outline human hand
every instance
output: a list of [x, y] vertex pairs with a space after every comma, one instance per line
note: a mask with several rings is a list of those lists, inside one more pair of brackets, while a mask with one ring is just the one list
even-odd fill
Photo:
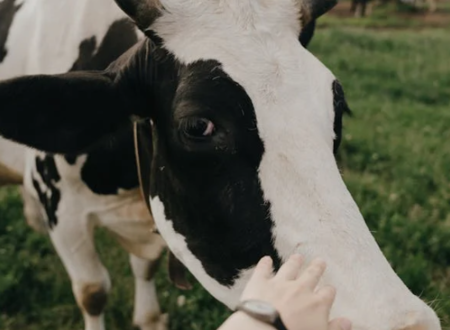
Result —
[[329, 323], [329, 315], [336, 296], [336, 290], [330, 286], [326, 286], [317, 290], [317, 286], [326, 268], [326, 264], [320, 260], [315, 260], [308, 266], [304, 272], [300, 274], [300, 268], [302, 264], [302, 258], [298, 255], [294, 255], [281, 267], [276, 275], [273, 274], [273, 265], [270, 257], [263, 258], [258, 264], [254, 272], [241, 297], [241, 300], [256, 299], [272, 304], [279, 312], [282, 320], [288, 330], [351, 330], [352, 325], [350, 321], [346, 319], [335, 319]]

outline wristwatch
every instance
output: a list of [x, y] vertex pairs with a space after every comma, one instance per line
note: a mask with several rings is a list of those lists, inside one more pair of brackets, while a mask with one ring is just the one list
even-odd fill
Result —
[[244, 300], [236, 307], [236, 311], [241, 311], [245, 313], [255, 319], [265, 323], [273, 326], [278, 330], [287, 330], [286, 326], [283, 323], [277, 310], [270, 304], [263, 301], [255, 300]]

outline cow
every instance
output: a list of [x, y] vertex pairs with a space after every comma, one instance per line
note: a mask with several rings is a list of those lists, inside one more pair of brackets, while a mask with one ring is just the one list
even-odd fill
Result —
[[[130, 254], [130, 259], [136, 283], [134, 324], [142, 329], [165, 329], [167, 319], [160, 315], [153, 279], [164, 244], [160, 236], [153, 233], [153, 221], [140, 197], [133, 147], [134, 138], [131, 125], [123, 133], [115, 136], [114, 143], [99, 145], [83, 154], [67, 154], [60, 156], [31, 149], [0, 137], [0, 185], [23, 185], [22, 190], [25, 216], [30, 226], [40, 232], [48, 233], [71, 278], [74, 295], [85, 319], [85, 329], [103, 329], [103, 312], [111, 284], [106, 270], [100, 261], [94, 247], [92, 232], [94, 226], [102, 226], [109, 229]], [[82, 70], [103, 70], [115, 59], [143, 37], [142, 33], [129, 22], [128, 16], [112, 1], [76, 1], [2, 0], [0, 6], [0, 80], [27, 74], [51, 74]], [[184, 280], [182, 269], [170, 253], [169, 266], [171, 278], [178, 287], [186, 289], [190, 285]], [[306, 47], [311, 40], [315, 27], [313, 20], [300, 34], [299, 42]]]
[[438, 8], [436, 0], [399, 0], [399, 2], [403, 2], [403, 3], [411, 6], [416, 9], [425, 5], [428, 7], [428, 11], [429, 13], [433, 13], [437, 11]]
[[[394, 1], [388, 0], [380, 0], [376, 1], [366, 0], [352, 0], [350, 10], [354, 15], [356, 17], [364, 17], [368, 14], [370, 16], [374, 8], [381, 5], [385, 5]], [[421, 5], [426, 4], [429, 13], [434, 13], [437, 9], [437, 5], [436, 0], [395, 0], [396, 4], [399, 5], [402, 3], [409, 5], [417, 9]]]
[[367, 12], [367, 11], [371, 12], [371, 8], [367, 9], [368, 5], [369, 5], [370, 8], [370, 0], [352, 0], [350, 10], [354, 15], [356, 17], [365, 17]]
[[339, 292], [330, 317], [344, 316], [350, 319], [357, 330], [437, 330], [442, 329], [436, 313], [409, 290], [396, 274], [382, 253], [341, 176], [333, 154], [340, 142], [342, 113], [348, 108], [342, 86], [334, 75], [297, 41], [303, 27], [336, 4], [331, 0], [189, 0], [116, 0], [119, 6], [146, 36], [104, 70], [87, 70], [62, 74], [29, 75], [0, 82], [0, 136], [49, 153], [68, 155], [83, 154], [101, 144], [111, 145], [133, 123], [138, 123], [136, 147], [143, 189], [159, 232], [172, 252], [213, 296], [231, 309], [236, 308], [241, 293], [259, 259], [266, 255], [272, 256], [276, 270], [292, 253], [301, 253], [307, 261], [320, 256], [329, 264], [321, 285], [334, 285]]

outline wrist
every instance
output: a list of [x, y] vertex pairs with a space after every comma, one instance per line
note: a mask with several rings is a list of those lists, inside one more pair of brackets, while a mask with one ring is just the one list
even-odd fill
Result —
[[231, 329], [236, 330], [276, 330], [273, 326], [258, 320], [252, 317], [241, 311], [237, 311], [231, 315], [220, 329], [221, 330], [227, 330]]

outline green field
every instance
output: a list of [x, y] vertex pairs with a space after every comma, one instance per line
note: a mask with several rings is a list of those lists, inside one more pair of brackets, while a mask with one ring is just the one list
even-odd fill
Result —
[[[438, 311], [445, 328], [450, 325], [450, 73], [450, 29], [444, 29], [366, 29], [356, 24], [346, 27], [331, 20], [318, 30], [310, 48], [339, 78], [343, 84], [354, 116], [346, 119], [343, 143], [339, 158], [345, 180], [380, 245], [395, 269], [414, 293], [420, 295]], [[0, 192], [0, 330], [59, 330], [82, 329], [82, 319], [73, 299], [69, 280], [48, 239], [31, 231], [25, 224], [17, 191], [3, 188]], [[227, 311], [198, 286], [192, 292], [182, 292], [169, 286], [164, 270], [158, 279], [160, 297], [163, 309], [171, 315], [171, 329], [184, 330], [214, 329], [227, 316]], [[97, 235], [98, 248], [112, 277], [113, 287], [106, 315], [108, 329], [131, 329], [133, 283], [126, 254], [101, 230]], [[186, 295], [186, 304], [181, 307], [176, 306], [179, 295]]]

